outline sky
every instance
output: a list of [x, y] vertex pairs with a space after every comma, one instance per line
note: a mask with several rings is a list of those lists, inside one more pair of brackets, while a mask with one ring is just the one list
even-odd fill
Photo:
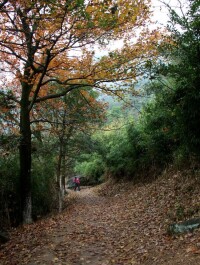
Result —
[[[166, 24], [169, 19], [168, 15], [168, 11], [166, 7], [162, 2], [164, 2], [168, 4], [179, 14], [180, 14], [180, 12], [186, 12], [186, 7], [185, 7], [187, 2], [189, 1], [185, 0], [151, 0], [152, 2], [153, 18], [156, 21], [160, 24], [162, 25], [166, 25]], [[182, 11], [180, 10], [182, 9]], [[180, 8], [181, 6], [181, 9]]]
[[167, 11], [163, 4], [158, 0], [152, 0], [152, 7], [153, 15], [152, 20], [153, 20], [159, 23], [160, 24], [166, 24], [167, 20], [168, 20]]

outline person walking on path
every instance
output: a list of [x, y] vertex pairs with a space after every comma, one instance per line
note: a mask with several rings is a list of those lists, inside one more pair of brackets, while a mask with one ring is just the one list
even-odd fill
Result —
[[73, 180], [74, 184], [74, 191], [78, 190], [79, 192], [80, 190], [80, 178], [76, 176], [75, 176]]

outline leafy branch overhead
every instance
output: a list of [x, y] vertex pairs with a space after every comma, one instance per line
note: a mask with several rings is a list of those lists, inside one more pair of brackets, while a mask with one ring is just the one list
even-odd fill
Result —
[[[136, 76], [131, 71], [127, 74], [128, 70], [139, 62], [132, 62], [136, 58], [141, 56], [141, 43], [129, 52], [128, 61], [122, 51], [116, 52], [117, 56], [110, 58], [97, 61], [94, 56], [94, 45], [104, 46], [111, 40], [117, 40], [124, 38], [125, 42], [134, 37], [136, 30], [144, 24], [148, 16], [148, 6], [146, 1], [117, 1], [117, 8], [114, 13], [112, 1], [89, 1], [86, 3], [79, 1], [34, 1], [9, 1], [2, 7], [1, 12], [2, 18], [0, 24], [1, 33], [0, 40], [0, 58], [5, 70], [12, 74], [12, 78], [22, 86], [26, 84], [28, 88], [30, 101], [29, 110], [33, 107], [34, 102], [38, 102], [49, 98], [61, 96], [80, 86], [87, 85], [94, 85], [98, 86], [102, 82], [107, 82], [134, 78]], [[44, 97], [39, 95], [40, 90], [45, 90], [50, 82], [55, 82], [63, 85], [63, 91], [59, 93], [47, 93]]]

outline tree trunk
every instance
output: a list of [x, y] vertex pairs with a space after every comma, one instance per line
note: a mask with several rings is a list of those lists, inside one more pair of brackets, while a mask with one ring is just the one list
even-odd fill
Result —
[[32, 211], [31, 188], [31, 137], [30, 118], [29, 109], [28, 111], [29, 103], [29, 99], [28, 101], [29, 93], [29, 88], [26, 86], [24, 86], [22, 92], [21, 104], [20, 123], [20, 134], [21, 134], [19, 150], [20, 156], [20, 189], [21, 195], [20, 193], [21, 199], [21, 215], [22, 221], [24, 224], [31, 223], [32, 221]]
[[62, 174], [62, 179], [63, 193], [63, 197], [65, 194], [66, 188], [66, 184], [65, 180], [66, 176], [66, 171], [65, 173], [66, 169], [66, 145], [64, 145], [63, 155], [63, 159]]
[[64, 109], [64, 114], [62, 120], [62, 128], [61, 135], [59, 137], [59, 153], [57, 169], [57, 177], [58, 191], [59, 209], [59, 213], [62, 212], [63, 206], [64, 189], [63, 185], [62, 176], [62, 166], [64, 155], [64, 141], [66, 125], [65, 126], [66, 114], [66, 109]]
[[60, 147], [58, 160], [57, 171], [57, 179], [58, 193], [58, 197], [59, 209], [59, 213], [62, 212], [62, 203], [63, 199], [62, 182], [61, 169], [62, 163], [63, 149], [63, 145], [62, 138], [60, 142]]

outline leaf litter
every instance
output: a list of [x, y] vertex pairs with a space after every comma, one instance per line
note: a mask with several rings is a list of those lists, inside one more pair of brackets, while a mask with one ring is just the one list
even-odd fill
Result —
[[190, 178], [186, 176], [183, 177], [183, 173], [177, 173], [167, 177], [164, 176], [150, 183], [136, 184], [126, 182], [116, 183], [109, 182], [93, 188], [84, 188], [79, 192], [70, 192], [66, 199], [68, 206], [62, 213], [39, 221], [33, 224], [24, 226], [14, 229], [10, 232], [11, 240], [0, 247], [0, 265], [50, 265], [54, 264], [63, 265], [140, 265], [165, 265], [169, 264], [178, 265], [187, 265], [200, 264], [200, 230], [196, 229], [193, 233], [189, 233], [173, 236], [167, 234], [167, 227], [170, 223], [180, 221], [199, 214], [200, 183], [199, 179]]

